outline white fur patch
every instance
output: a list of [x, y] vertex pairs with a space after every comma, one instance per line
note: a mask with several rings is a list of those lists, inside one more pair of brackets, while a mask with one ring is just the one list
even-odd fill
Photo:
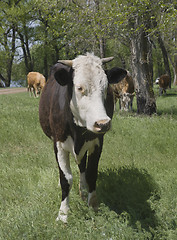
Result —
[[61, 142], [57, 142], [56, 144], [57, 150], [57, 157], [59, 165], [65, 176], [70, 186], [71, 189], [72, 182], [73, 182], [71, 170], [70, 165], [69, 157], [69, 153], [64, 150], [61, 145], [63, 144]]
[[62, 222], [67, 223], [67, 216], [69, 209], [69, 199], [68, 197], [64, 199], [65, 200], [61, 202], [61, 204], [58, 216], [56, 220], [57, 221], [61, 220]]
[[[77, 154], [76, 154], [74, 150], [74, 143], [72, 138], [70, 137], [72, 136], [68, 136], [68, 137], [65, 142], [61, 143], [60, 142], [62, 149], [63, 147], [63, 150], [71, 153], [74, 157], [78, 165], [79, 163], [80, 165], [81, 160], [85, 154], [86, 151], [89, 151], [89, 155], [91, 155], [94, 151], [96, 145], [99, 146], [99, 142], [98, 138], [95, 139], [91, 141], [85, 142], [81, 149], [78, 156]], [[58, 145], [58, 142], [57, 143]]]
[[91, 131], [95, 132], [94, 126], [95, 122], [102, 120], [110, 120], [106, 113], [104, 105], [105, 92], [107, 91], [108, 83], [107, 76], [102, 68], [102, 64], [101, 60], [97, 57], [91, 54], [87, 54], [86, 56], [80, 56], [73, 60], [73, 65], [74, 73], [73, 84], [74, 82], [73, 90], [72, 99], [70, 103], [70, 107], [73, 114], [75, 123], [81, 127], [85, 127]]
[[[61, 142], [57, 142], [56, 144], [57, 150], [57, 157], [59, 165], [67, 180], [69, 185], [70, 190], [71, 189], [73, 180], [71, 171], [70, 166], [69, 156], [69, 152], [65, 151], [62, 147], [62, 143]], [[59, 220], [63, 221], [65, 224], [67, 221], [67, 215], [69, 208], [69, 194], [61, 203], [60, 207], [59, 214], [56, 220], [58, 221]]]

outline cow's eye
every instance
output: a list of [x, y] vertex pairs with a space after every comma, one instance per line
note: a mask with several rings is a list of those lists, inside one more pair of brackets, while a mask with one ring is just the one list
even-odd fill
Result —
[[79, 92], [83, 95], [85, 94], [85, 90], [82, 86], [78, 86], [77, 88]]
[[82, 92], [83, 91], [83, 87], [79, 86], [78, 89], [78, 91]]

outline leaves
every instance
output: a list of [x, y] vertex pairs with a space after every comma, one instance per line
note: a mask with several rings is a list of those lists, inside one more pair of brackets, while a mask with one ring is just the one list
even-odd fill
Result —
[[[8, 44], [11, 44], [12, 38], [11, 30], [14, 25], [16, 29], [16, 56], [21, 57], [21, 51], [18, 50], [22, 46], [19, 40], [19, 34], [24, 35], [26, 46], [29, 46], [29, 51], [32, 51], [34, 45], [41, 44], [41, 47], [47, 45], [49, 56], [48, 64], [51, 65], [56, 59], [49, 60], [58, 55], [62, 57], [74, 57], [79, 53], [84, 53], [87, 51], [93, 51], [100, 56], [100, 41], [104, 40], [105, 46], [104, 55], [111, 51], [113, 55], [117, 56], [116, 46], [122, 47], [120, 43], [124, 44], [129, 41], [133, 33], [143, 29], [153, 36], [158, 31], [165, 32], [167, 42], [171, 41], [171, 36], [176, 27], [176, 20], [177, 10], [174, 0], [169, 3], [164, 0], [157, 1], [143, 0], [100, 0], [102, 1], [92, 0], [88, 1], [84, 0], [67, 1], [55, 0], [10, 0], [12, 1], [0, 0], [0, 51], [3, 51], [4, 41], [3, 35], [8, 32]], [[139, 25], [135, 26], [134, 22], [137, 17], [141, 20]], [[39, 56], [34, 56], [34, 63], [39, 57], [43, 59], [43, 55]], [[114, 48], [111, 49], [112, 42], [115, 42]], [[126, 56], [126, 62], [128, 63], [129, 56]], [[44, 65], [39, 68], [44, 68]]]

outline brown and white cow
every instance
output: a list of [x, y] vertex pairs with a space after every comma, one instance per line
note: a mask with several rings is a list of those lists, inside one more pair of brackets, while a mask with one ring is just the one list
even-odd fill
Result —
[[161, 75], [159, 79], [158, 77], [155, 82], [157, 84], [159, 84], [159, 95], [162, 95], [164, 93], [166, 96], [166, 90], [169, 86], [170, 82], [170, 78], [169, 75], [165, 74], [163, 75]]
[[31, 95], [32, 97], [32, 90], [33, 92], [34, 97], [38, 97], [44, 87], [46, 83], [46, 79], [45, 78], [41, 73], [37, 72], [29, 72], [27, 76], [27, 80], [28, 86], [27, 88]]
[[66, 222], [69, 208], [69, 193], [72, 185], [73, 179], [70, 167], [69, 153], [73, 154], [80, 171], [80, 192], [82, 199], [86, 198], [88, 192], [88, 205], [95, 209], [97, 208], [96, 185], [98, 166], [99, 159], [102, 151], [103, 139], [104, 134], [110, 129], [114, 106], [113, 95], [112, 90], [109, 83], [114, 83], [119, 81], [127, 75], [126, 71], [117, 67], [110, 70], [104, 71], [102, 67], [102, 63], [110, 60], [110, 58], [106, 59], [100, 59], [92, 54], [88, 54], [79, 56], [73, 60], [66, 60], [60, 61], [52, 67], [50, 75], [46, 85], [43, 90], [40, 101], [39, 108], [39, 116], [41, 127], [46, 135], [54, 141], [54, 149], [59, 169], [60, 177], [60, 181], [62, 192], [62, 199], [59, 212], [57, 219]]
[[116, 108], [116, 103], [118, 98], [119, 100], [119, 104], [120, 110], [128, 111], [130, 107], [132, 111], [132, 109], [133, 99], [135, 94], [134, 89], [134, 85], [133, 80], [129, 72], [127, 72], [127, 74], [125, 78], [119, 82], [115, 84], [111, 85], [113, 89], [114, 94], [115, 106]]

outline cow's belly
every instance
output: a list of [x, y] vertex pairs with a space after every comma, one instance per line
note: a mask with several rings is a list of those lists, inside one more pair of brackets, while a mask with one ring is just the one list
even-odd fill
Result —
[[74, 157], [78, 165], [79, 163], [80, 165], [81, 160], [85, 154], [86, 152], [87, 150], [89, 154], [89, 155], [93, 153], [96, 145], [99, 146], [99, 140], [100, 139], [96, 138], [90, 141], [85, 141], [79, 152], [79, 154], [76, 154], [74, 150], [74, 142], [70, 135], [66, 140], [66, 141], [61, 143], [62, 148], [66, 151], [71, 153]]

